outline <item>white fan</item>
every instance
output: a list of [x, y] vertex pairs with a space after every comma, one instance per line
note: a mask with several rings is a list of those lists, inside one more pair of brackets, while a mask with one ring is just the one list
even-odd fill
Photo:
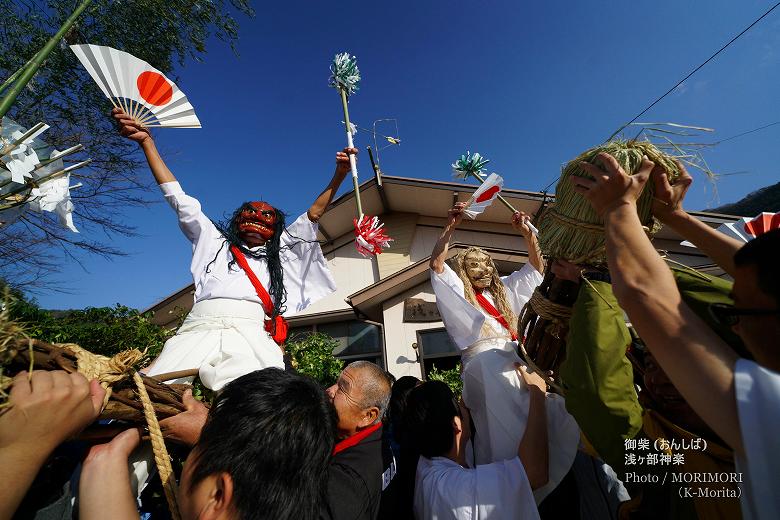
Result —
[[186, 96], [176, 85], [157, 69], [128, 53], [110, 47], [84, 44], [69, 46], [73, 51], [103, 92], [111, 101], [114, 106], [123, 110], [134, 119], [148, 127], [201, 128], [201, 124]]
[[466, 208], [463, 213], [470, 218], [474, 219], [492, 204], [502, 190], [504, 181], [502, 177], [495, 173], [493, 173], [484, 180], [482, 185], [475, 191], [467, 203]]

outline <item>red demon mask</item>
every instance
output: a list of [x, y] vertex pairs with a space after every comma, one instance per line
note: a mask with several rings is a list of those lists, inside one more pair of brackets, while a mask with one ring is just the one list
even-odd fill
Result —
[[239, 237], [250, 247], [254, 247], [264, 245], [266, 241], [270, 240], [275, 233], [274, 228], [277, 219], [276, 210], [270, 205], [265, 202], [257, 201], [252, 202], [241, 211], [238, 217], [238, 225]]

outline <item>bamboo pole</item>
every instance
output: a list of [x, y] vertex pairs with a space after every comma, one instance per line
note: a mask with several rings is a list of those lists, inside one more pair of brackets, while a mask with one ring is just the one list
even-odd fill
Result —
[[[360, 196], [358, 175], [356, 161], [354, 154], [348, 154], [350, 162], [351, 171], [357, 211], [358, 215], [358, 223], [362, 220], [363, 215], [362, 204]], [[348, 147], [350, 148], [354, 148], [353, 138], [350, 126], [347, 95], [345, 89], [339, 87], [339, 91], [341, 96], [344, 118]]]
[[18, 96], [33, 77], [45, 60], [63, 37], [70, 29], [91, 2], [91, 0], [83, 0], [63, 24], [59, 30], [34, 57], [16, 82], [10, 89], [7, 95], [0, 100], [0, 119], [8, 112]]

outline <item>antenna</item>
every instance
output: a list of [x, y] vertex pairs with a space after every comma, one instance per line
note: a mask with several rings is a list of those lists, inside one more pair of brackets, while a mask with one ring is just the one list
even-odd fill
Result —
[[[395, 145], [400, 145], [401, 141], [399, 134], [397, 119], [393, 118], [385, 118], [383, 119], [378, 119], [373, 122], [372, 129], [372, 133], [374, 144], [374, 149], [376, 153], [376, 159], [377, 165], [381, 163], [380, 151]], [[394, 137], [377, 132], [377, 127], [378, 123], [391, 123], [394, 129]], [[381, 148], [378, 144], [377, 135], [386, 142]]]

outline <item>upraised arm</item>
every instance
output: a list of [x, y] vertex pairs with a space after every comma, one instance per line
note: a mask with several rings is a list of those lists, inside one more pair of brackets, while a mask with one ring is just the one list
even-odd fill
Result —
[[95, 520], [105, 518], [106, 512], [111, 511], [111, 518], [119, 520], [138, 520], [138, 515], [135, 498], [131, 488], [128, 464], [128, 457], [139, 444], [140, 438], [138, 429], [131, 429], [121, 433], [109, 443], [92, 447], [83, 464], [79, 485], [79, 494], [80, 520]]
[[458, 224], [461, 222], [466, 204], [462, 202], [457, 202], [448, 212], [448, 221], [443, 231], [433, 249], [430, 260], [429, 267], [438, 274], [444, 272], [444, 264], [448, 250], [449, 242]]
[[148, 129], [135, 121], [123, 111], [118, 108], [113, 108], [112, 114], [119, 126], [121, 135], [139, 144], [145, 155], [150, 168], [158, 184], [162, 184], [176, 181], [176, 179], [162, 159], [150, 134]]
[[58, 445], [95, 420], [100, 413], [105, 392], [95, 380], [88, 382], [80, 373], [69, 374], [63, 371], [34, 371], [30, 377], [25, 371], [14, 378], [6, 413], [0, 416], [0, 478], [5, 483], [0, 490], [0, 518], [11, 518], [44, 462]]
[[717, 231], [685, 211], [682, 207], [684, 197], [693, 180], [680, 161], [676, 161], [682, 175], [671, 185], [667, 175], [660, 167], [653, 170], [652, 175], [655, 186], [655, 197], [653, 203], [653, 213], [662, 222], [677, 232], [706, 254], [731, 276], [735, 276], [734, 256], [742, 244], [735, 239]]
[[531, 488], [535, 490], [545, 485], [549, 479], [549, 450], [546, 409], [546, 383], [537, 373], [528, 371], [526, 367], [516, 364], [516, 369], [528, 387], [530, 400], [528, 415], [528, 422], [523, 436], [518, 447], [518, 455], [525, 469]]
[[602, 153], [600, 159], [606, 171], [586, 163], [581, 164], [596, 180], [577, 177], [570, 178], [577, 190], [589, 200], [597, 212], [604, 216], [606, 233], [606, 250], [615, 296], [656, 359], [683, 396], [712, 429], [738, 453], [743, 452], [741, 432], [739, 428], [734, 383], [734, 368], [738, 357], [683, 301], [668, 267], [655, 250], [642, 228], [636, 209], [636, 200], [641, 193], [654, 165], [646, 157], [640, 171], [632, 176], [627, 175], [612, 156]]
[[544, 273], [545, 265], [536, 235], [532, 231], [530, 227], [530, 217], [524, 212], [519, 212], [513, 213], [512, 220], [512, 226], [521, 233], [527, 244], [529, 261], [534, 268], [540, 273]]
[[345, 148], [336, 154], [336, 167], [332, 178], [330, 182], [319, 196], [317, 197], [307, 213], [309, 218], [313, 222], [318, 222], [335, 195], [339, 187], [350, 170], [349, 154], [357, 155], [358, 151], [356, 148]]

